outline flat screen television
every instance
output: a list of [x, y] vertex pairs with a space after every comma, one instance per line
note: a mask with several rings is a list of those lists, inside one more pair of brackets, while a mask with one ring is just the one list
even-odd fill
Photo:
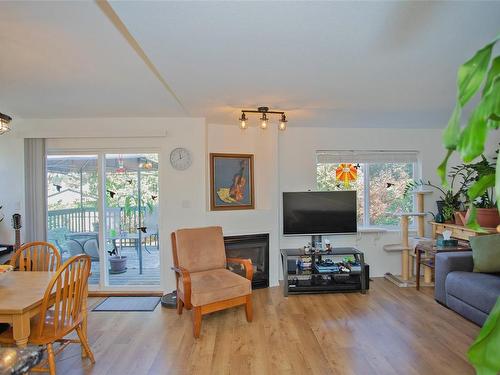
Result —
[[333, 191], [329, 192], [283, 192], [283, 225], [284, 235], [311, 235], [332, 234], [353, 233], [357, 233], [357, 214], [356, 191]]

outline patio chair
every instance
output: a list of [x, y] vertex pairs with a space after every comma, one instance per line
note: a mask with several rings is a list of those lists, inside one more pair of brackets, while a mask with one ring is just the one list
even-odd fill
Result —
[[[252, 264], [250, 259], [226, 258], [222, 227], [206, 227], [204, 228], [181, 229], [171, 234], [174, 267], [173, 268], [176, 273], [177, 289], [177, 314], [182, 314], [183, 307], [189, 310], [194, 307], [193, 318], [195, 338], [199, 337], [201, 328], [202, 315], [245, 304], [247, 322], [252, 321], [253, 312], [251, 296], [252, 292], [251, 283], [253, 272]], [[244, 264], [246, 274], [246, 278], [238, 275], [226, 269], [228, 262]]]
[[74, 233], [66, 236], [66, 245], [71, 256], [82, 254], [86, 254], [90, 257], [92, 261], [99, 261], [99, 253], [98, 248], [99, 248], [97, 235], [94, 233]]
[[151, 253], [147, 246], [148, 239], [150, 243], [154, 240], [156, 244], [156, 250], [159, 250], [159, 238], [158, 215], [158, 211], [155, 207], [152, 212], [145, 215], [144, 219], [144, 223], [143, 223], [146, 228], [146, 233], [144, 237], [144, 247], [147, 252]]

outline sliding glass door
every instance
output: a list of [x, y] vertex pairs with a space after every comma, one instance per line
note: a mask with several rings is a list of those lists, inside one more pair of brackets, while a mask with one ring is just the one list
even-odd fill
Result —
[[109, 285], [160, 285], [158, 215], [159, 200], [158, 187], [158, 154], [106, 154], [105, 158], [106, 172], [105, 180], [106, 188], [104, 213], [105, 217], [105, 238], [109, 265], [107, 269]]
[[94, 155], [74, 154], [70, 155], [56, 154], [47, 156], [48, 210], [48, 240], [57, 246], [64, 260], [76, 254], [88, 254], [92, 260], [92, 273], [89, 283], [97, 288], [132, 289], [149, 286], [160, 287], [159, 227], [158, 223], [159, 199], [159, 182], [158, 153], [99, 153]]

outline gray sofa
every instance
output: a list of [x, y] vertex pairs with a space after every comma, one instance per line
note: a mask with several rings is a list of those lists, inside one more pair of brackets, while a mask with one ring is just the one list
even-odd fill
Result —
[[482, 326], [500, 294], [500, 274], [492, 274], [476, 273], [472, 272], [473, 268], [473, 263], [472, 252], [449, 252], [436, 254], [435, 275], [435, 299], [442, 304], [446, 306], [475, 323]]

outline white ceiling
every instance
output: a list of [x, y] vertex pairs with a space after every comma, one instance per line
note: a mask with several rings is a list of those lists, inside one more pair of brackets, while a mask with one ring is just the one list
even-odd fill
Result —
[[178, 97], [187, 111], [180, 107], [94, 2], [0, 2], [0, 40], [2, 51], [0, 62], [0, 111], [14, 116], [27, 118], [177, 116], [206, 116], [209, 122], [235, 123], [241, 109], [264, 105], [287, 111], [291, 125], [378, 127], [444, 127], [454, 101], [456, 69], [479, 48], [500, 32], [500, 2], [129, 2], [111, 2], [114, 10]]

